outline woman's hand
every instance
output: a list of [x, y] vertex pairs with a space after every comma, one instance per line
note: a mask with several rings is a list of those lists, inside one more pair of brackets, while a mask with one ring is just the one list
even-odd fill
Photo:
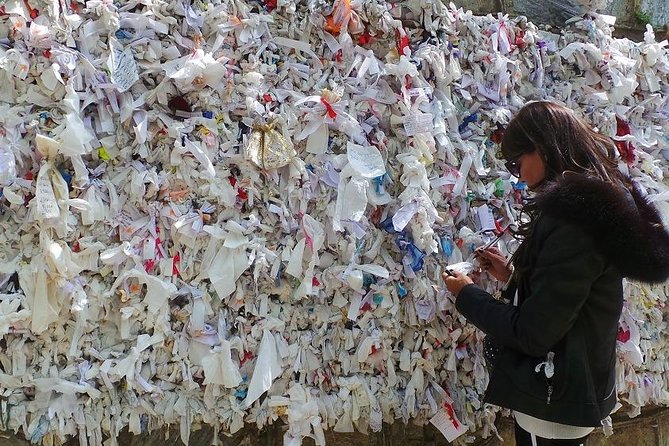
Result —
[[448, 272], [443, 272], [442, 277], [448, 290], [456, 297], [462, 289], [467, 285], [473, 283], [472, 279], [470, 279], [467, 275], [457, 272], [452, 272], [450, 276]]
[[507, 282], [511, 276], [513, 270], [506, 257], [496, 248], [491, 247], [485, 250], [476, 250], [475, 254], [478, 258], [482, 269], [489, 273], [493, 277], [503, 282]]

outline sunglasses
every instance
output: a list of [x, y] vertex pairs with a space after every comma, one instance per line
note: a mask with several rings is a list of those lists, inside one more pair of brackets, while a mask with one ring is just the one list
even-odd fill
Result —
[[505, 167], [514, 177], [519, 178], [520, 176], [520, 165], [519, 158], [521, 157], [516, 157], [504, 163]]

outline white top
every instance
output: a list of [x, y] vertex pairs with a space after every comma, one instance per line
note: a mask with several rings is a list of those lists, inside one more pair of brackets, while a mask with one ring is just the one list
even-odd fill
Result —
[[546, 439], [576, 439], [584, 437], [593, 431], [595, 427], [588, 427], [574, 426], [557, 423], [539, 419], [517, 411], [513, 411], [515, 419], [519, 426], [524, 430], [539, 437]]

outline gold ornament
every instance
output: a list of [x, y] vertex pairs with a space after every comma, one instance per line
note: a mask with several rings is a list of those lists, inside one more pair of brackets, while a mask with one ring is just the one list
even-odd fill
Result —
[[275, 130], [275, 122], [270, 123], [254, 125], [252, 133], [245, 148], [245, 157], [264, 170], [280, 168], [290, 163], [296, 153], [291, 143], [284, 138], [282, 134]]

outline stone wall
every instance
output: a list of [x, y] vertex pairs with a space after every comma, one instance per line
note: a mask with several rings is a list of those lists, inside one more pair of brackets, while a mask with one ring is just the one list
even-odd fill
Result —
[[[638, 417], [630, 419], [623, 415], [617, 416], [614, 421], [614, 435], [607, 438], [600, 432], [595, 432], [588, 441], [588, 446], [664, 446], [669, 444], [669, 409], [648, 408]], [[433, 426], [420, 427], [411, 425], [407, 426], [399, 424], [387, 425], [381, 433], [369, 435], [356, 434], [338, 434], [326, 432], [327, 446], [445, 446], [449, 444]], [[248, 428], [231, 437], [220, 435], [220, 446], [283, 446], [282, 426], [276, 425], [261, 432]], [[174, 429], [166, 439], [166, 431], [158, 431], [148, 434], [134, 437], [126, 432], [122, 433], [118, 440], [119, 446], [181, 446], [178, 431]], [[504, 441], [492, 438], [475, 442], [472, 446], [514, 446], [512, 421], [508, 418], [501, 418], [497, 425]], [[212, 444], [213, 434], [210, 428], [192, 432], [190, 446], [208, 446]], [[18, 437], [0, 432], [0, 446], [29, 446], [30, 442]], [[80, 441], [73, 439], [62, 446], [78, 446]], [[305, 440], [303, 446], [313, 446], [313, 441]], [[61, 444], [54, 440], [55, 445]]]
[[[665, 25], [669, 23], [669, 2], [665, 0], [608, 0], [608, 6], [599, 12], [618, 17], [616, 27], [618, 35], [628, 37], [635, 40], [642, 39], [645, 28], [645, 22], [647, 18], [657, 31], [662, 31]], [[476, 14], [494, 13], [499, 11], [513, 15], [526, 15], [532, 21], [536, 23], [551, 21], [553, 26], [560, 26], [558, 15], [544, 15], [546, 1], [532, 0], [454, 0], [455, 4], [471, 10]], [[559, 5], [566, 9], [576, 9], [583, 0], [551, 0], [547, 3]], [[541, 8], [530, 8], [534, 5], [541, 5]]]

